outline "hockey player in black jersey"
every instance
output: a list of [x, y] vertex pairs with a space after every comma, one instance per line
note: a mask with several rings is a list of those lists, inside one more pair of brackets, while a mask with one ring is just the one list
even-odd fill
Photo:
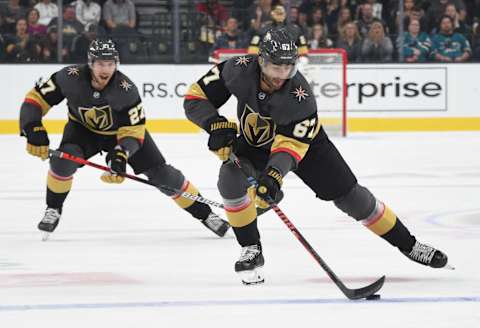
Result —
[[[242, 249], [240, 258], [235, 264], [235, 271], [241, 274], [244, 283], [258, 283], [264, 280], [257, 270], [264, 265], [255, 205], [268, 208], [268, 199], [277, 199], [282, 186], [282, 180], [288, 172], [292, 171], [322, 200], [333, 201], [337, 207], [398, 249], [411, 260], [435, 268], [447, 267], [447, 256], [439, 250], [419, 242], [409, 231], [391, 209], [378, 199], [366, 188], [358, 184], [355, 176], [327, 135], [318, 120], [316, 103], [309, 85], [301, 73], [296, 68], [298, 53], [294, 40], [286, 29], [281, 28], [268, 31], [261, 44], [259, 56], [252, 55], [233, 58], [214, 67], [191, 87], [185, 98], [184, 107], [188, 118], [209, 133], [208, 147], [224, 161], [219, 172], [218, 187], [224, 201], [227, 216]], [[229, 99], [232, 94], [238, 99], [237, 115], [241, 134], [237, 136], [237, 123], [229, 121], [218, 113], [218, 109]], [[228, 159], [233, 147], [243, 166], [257, 181], [256, 190], [251, 190], [244, 173]]]
[[[110, 40], [94, 40], [88, 49], [88, 65], [68, 66], [55, 73], [45, 82], [38, 84], [27, 94], [20, 111], [20, 122], [21, 134], [27, 138], [27, 152], [44, 160], [48, 158], [49, 140], [47, 133], [42, 123], [42, 118], [52, 106], [56, 105], [66, 98], [69, 118], [64, 130], [59, 150], [82, 158], [87, 159], [102, 151], [108, 152], [107, 163], [113, 172], [103, 174], [100, 179], [107, 183], [121, 183], [125, 178], [114, 173], [125, 173], [128, 163], [137, 174], [143, 173], [158, 186], [163, 185], [195, 195], [200, 194], [195, 186], [186, 179], [180, 171], [167, 163], [145, 127], [145, 114], [137, 88], [129, 78], [118, 70], [119, 56], [114, 43]], [[75, 163], [64, 159], [51, 158], [47, 181], [46, 212], [37, 227], [47, 234], [54, 231], [59, 222], [64, 202], [71, 188], [74, 174], [79, 166]], [[209, 206], [160, 189], [194, 217], [199, 220], [209, 229], [219, 236], [224, 236], [229, 227], [228, 223], [213, 213]]]

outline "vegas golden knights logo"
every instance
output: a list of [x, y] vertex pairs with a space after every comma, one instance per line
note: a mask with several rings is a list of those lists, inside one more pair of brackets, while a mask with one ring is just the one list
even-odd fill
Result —
[[113, 124], [111, 108], [109, 105], [99, 107], [90, 107], [92, 108], [79, 107], [79, 113], [84, 124], [96, 130], [105, 131], [111, 128]]
[[259, 114], [255, 112], [246, 104], [244, 110], [241, 117], [241, 127], [246, 140], [251, 145], [255, 147], [260, 147], [270, 142], [274, 139], [275, 133], [275, 124], [270, 117], [264, 117]]

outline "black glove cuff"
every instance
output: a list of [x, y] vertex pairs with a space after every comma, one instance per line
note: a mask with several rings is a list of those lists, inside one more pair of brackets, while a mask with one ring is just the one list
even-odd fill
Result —
[[223, 116], [219, 116], [213, 119], [212, 119], [207, 122], [208, 130], [207, 132], [211, 134], [213, 132], [224, 129], [231, 129], [237, 131], [237, 125], [235, 122], [231, 122], [227, 120], [228, 119]]
[[266, 175], [274, 179], [280, 188], [282, 186], [283, 182], [283, 177], [279, 170], [273, 167], [269, 167], [266, 171]]
[[122, 158], [127, 162], [129, 154], [130, 153], [121, 146], [122, 145], [116, 145], [115, 148], [107, 153], [106, 160], [107, 165], [111, 166], [110, 165], [112, 158], [116, 157], [120, 157]]
[[27, 124], [22, 128], [21, 135], [27, 137], [33, 133], [41, 132], [42, 131], [46, 133], [46, 130], [41, 121], [34, 121]]

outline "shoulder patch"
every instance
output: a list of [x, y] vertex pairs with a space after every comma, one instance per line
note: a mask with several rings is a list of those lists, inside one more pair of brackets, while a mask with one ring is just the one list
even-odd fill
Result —
[[251, 61], [251, 57], [247, 56], [240, 56], [236, 58], [235, 59], [235, 66], [242, 66], [247, 67], [248, 65]]
[[129, 83], [130, 82], [125, 79], [122, 79], [120, 83], [120, 87], [125, 91], [127, 92], [132, 88], [133, 84]]
[[69, 76], [78, 77], [80, 71], [78, 66], [71, 66], [67, 68], [67, 75]]
[[291, 92], [293, 95], [299, 103], [304, 100], [308, 97], [310, 96], [302, 86], [302, 85], [297, 86], [299, 87], [294, 88]]

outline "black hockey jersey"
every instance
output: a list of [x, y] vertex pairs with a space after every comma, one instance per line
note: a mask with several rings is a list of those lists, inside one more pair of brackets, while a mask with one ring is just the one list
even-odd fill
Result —
[[206, 129], [206, 123], [209, 119], [218, 115], [217, 111], [229, 98], [232, 94], [238, 99], [237, 110], [237, 117], [240, 124], [240, 131], [242, 136], [250, 146], [269, 149], [271, 154], [281, 152], [290, 154], [297, 164], [305, 155], [318, 133], [321, 125], [318, 121], [315, 97], [308, 83], [299, 71], [292, 79], [286, 81], [281, 89], [271, 94], [264, 93], [260, 88], [260, 68], [258, 64], [258, 57], [254, 55], [233, 58], [214, 67], [196, 83], [191, 86], [185, 98], [185, 108], [187, 117], [198, 125]]
[[39, 83], [26, 95], [25, 102], [41, 109], [43, 117], [51, 107], [60, 103], [63, 99], [67, 99], [68, 113], [69, 119], [78, 122], [94, 133], [101, 135], [116, 135], [119, 140], [126, 137], [132, 137], [143, 143], [145, 131], [145, 116], [140, 96], [136, 87], [132, 81], [120, 71], [116, 71], [106, 87], [100, 91], [94, 89], [91, 84], [91, 72], [87, 65], [76, 65], [66, 67], [52, 75], [47, 81]]

